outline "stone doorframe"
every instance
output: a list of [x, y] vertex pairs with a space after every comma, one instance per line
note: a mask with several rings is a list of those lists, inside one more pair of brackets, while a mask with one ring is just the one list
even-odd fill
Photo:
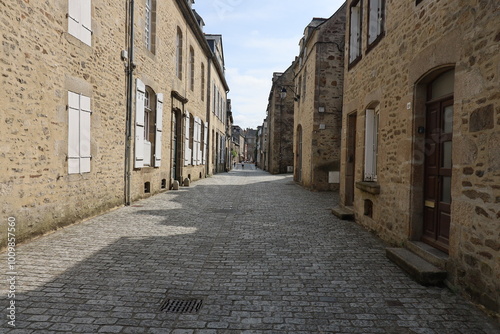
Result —
[[420, 240], [423, 234], [424, 190], [424, 166], [426, 154], [425, 153], [425, 134], [426, 118], [427, 89], [429, 84], [440, 75], [447, 71], [454, 70], [455, 65], [448, 63], [431, 69], [422, 74], [415, 82], [413, 90], [412, 138], [412, 152], [410, 205], [409, 240]]

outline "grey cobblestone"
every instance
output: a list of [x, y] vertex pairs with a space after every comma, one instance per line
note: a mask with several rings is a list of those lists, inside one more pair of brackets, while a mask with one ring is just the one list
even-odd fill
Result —
[[[336, 194], [309, 192], [294, 184], [291, 175], [270, 175], [261, 171], [245, 170], [216, 175], [176, 191], [170, 191], [61, 230], [17, 247], [19, 273], [16, 294], [16, 330], [7, 325], [5, 314], [0, 317], [0, 333], [121, 333], [216, 334], [267, 333], [288, 334], [311, 333], [392, 333], [402, 334], [467, 333], [500, 334], [499, 323], [447, 289], [421, 286], [410, 279], [385, 257], [384, 244], [357, 224], [338, 220], [329, 211], [337, 202]], [[160, 304], [167, 298], [203, 298], [203, 306], [197, 314], [181, 314], [160, 312]], [[7, 302], [7, 286], [1, 283], [0, 302], [5, 313]]]

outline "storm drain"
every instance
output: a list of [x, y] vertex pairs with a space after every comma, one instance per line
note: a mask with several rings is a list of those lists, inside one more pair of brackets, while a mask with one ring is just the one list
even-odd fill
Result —
[[197, 313], [201, 308], [203, 303], [203, 299], [176, 299], [168, 298], [161, 303], [160, 311], [168, 313], [191, 313], [189, 314]]

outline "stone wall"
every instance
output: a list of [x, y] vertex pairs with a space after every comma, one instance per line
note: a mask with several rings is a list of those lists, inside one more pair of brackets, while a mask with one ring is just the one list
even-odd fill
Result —
[[[301, 128], [302, 136], [302, 149], [298, 148], [299, 142], [295, 141], [295, 180], [305, 187], [315, 190], [338, 190], [339, 182], [342, 115], [343, 63], [343, 40], [345, 32], [345, 6], [342, 6], [330, 19], [314, 19], [305, 30], [305, 34], [301, 42], [301, 52], [294, 64], [294, 70], [296, 74], [295, 85], [299, 97], [295, 103], [295, 115], [294, 136], [298, 139], [298, 132]], [[300, 163], [297, 159], [301, 159]]]
[[[288, 173], [288, 166], [293, 166], [293, 132], [294, 122], [293, 113], [294, 95], [291, 87], [293, 87], [293, 76], [292, 67], [289, 67], [284, 73], [274, 73], [273, 79], [273, 83], [269, 99], [268, 110], [268, 146], [268, 171], [273, 174]], [[284, 87], [288, 91], [284, 98], [281, 97], [281, 92]]]
[[[127, 109], [126, 61], [121, 58], [121, 51], [128, 49], [127, 26], [127, 6], [121, 1], [93, 0], [91, 8], [91, 46], [68, 33], [68, 0], [50, 0], [42, 2], [11, 1], [1, 5], [2, 51], [0, 61], [2, 87], [5, 93], [0, 96], [2, 111], [0, 152], [0, 206], [4, 217], [15, 216], [17, 223], [17, 238], [19, 242], [32, 237], [104, 212], [125, 203], [125, 164]], [[171, 177], [172, 107], [180, 105], [172, 98], [173, 92], [187, 99], [188, 103], [180, 104], [183, 112], [188, 111], [206, 123], [208, 97], [201, 99], [201, 62], [208, 73], [210, 50], [185, 1], [156, 1], [153, 16], [156, 22], [153, 51], [147, 50], [145, 42], [145, 1], [136, 1], [134, 15], [135, 41], [133, 103], [133, 120], [135, 116], [136, 79], [139, 79], [156, 93], [163, 93], [163, 135], [161, 143], [162, 162], [159, 167], [133, 168], [131, 175], [131, 197], [134, 201], [168, 189]], [[90, 172], [68, 174], [68, 92], [73, 92], [90, 98], [91, 117], [90, 134], [91, 157]], [[178, 79], [175, 72], [176, 33], [178, 27], [183, 33], [184, 77]], [[194, 178], [205, 177], [205, 166], [186, 166], [180, 174]], [[194, 48], [195, 60], [194, 75], [196, 82], [192, 91], [188, 83], [190, 74], [188, 56], [190, 47]], [[1, 235], [6, 231], [6, 218], [0, 222]], [[132, 133], [132, 155], [134, 155], [134, 133]], [[221, 81], [217, 74], [212, 74], [212, 79]], [[205, 93], [209, 88], [205, 82]], [[146, 182], [150, 188], [145, 190]]]
[[[359, 183], [355, 190], [354, 209], [357, 221], [375, 231], [385, 240], [400, 245], [409, 240], [420, 240], [422, 235], [424, 162], [428, 155], [424, 135], [427, 85], [442, 72], [450, 69], [454, 71], [451, 229], [449, 240], [448, 281], [476, 301], [497, 312], [500, 302], [499, 268], [500, 202], [500, 157], [498, 150], [500, 131], [500, 97], [499, 93], [500, 63], [499, 43], [500, 9], [496, 1], [480, 1], [468, 2], [453, 0], [436, 2], [423, 0], [418, 6], [414, 1], [386, 3], [385, 34], [374, 47], [366, 49], [366, 27], [367, 7], [363, 6], [362, 52], [360, 61], [350, 66], [348, 56], [345, 63], [344, 110], [343, 125], [347, 127], [347, 116], [355, 114], [357, 119], [355, 182], [363, 181], [365, 110], [377, 104], [380, 109], [377, 178], [376, 184], [380, 193], [368, 190]], [[346, 158], [346, 136], [343, 140], [342, 165], [345, 174]], [[345, 203], [347, 183], [341, 186], [341, 200]], [[364, 206], [367, 199], [374, 204], [368, 215]], [[349, 30], [345, 40], [349, 41]], [[349, 42], [345, 52], [349, 53]]]

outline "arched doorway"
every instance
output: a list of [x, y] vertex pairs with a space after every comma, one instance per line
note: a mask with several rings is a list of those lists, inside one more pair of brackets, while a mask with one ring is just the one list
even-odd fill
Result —
[[451, 211], [452, 157], [453, 117], [454, 95], [454, 69], [442, 72], [436, 76], [427, 84], [426, 91], [425, 116], [425, 126], [422, 130], [425, 134], [423, 170], [423, 219], [421, 240], [426, 243], [443, 251], [448, 252], [450, 233]]

